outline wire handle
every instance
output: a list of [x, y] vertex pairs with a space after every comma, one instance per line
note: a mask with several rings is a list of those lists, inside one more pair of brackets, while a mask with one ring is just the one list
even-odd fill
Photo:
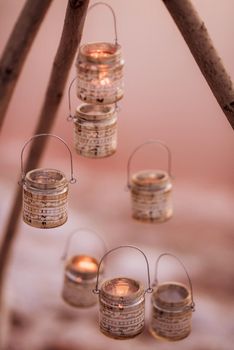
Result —
[[155, 277], [154, 281], [153, 286], [157, 286], [159, 284], [158, 279], [158, 267], [160, 259], [164, 256], [170, 256], [174, 258], [179, 262], [183, 269], [186, 274], [188, 281], [190, 289], [191, 295], [191, 300], [192, 300], [191, 304], [191, 308], [194, 312], [195, 310], [195, 303], [193, 297], [193, 289], [191, 280], [187, 270], [185, 266], [181, 260], [176, 256], [174, 254], [168, 253], [163, 253], [161, 254], [160, 254], [156, 261], [155, 273]]
[[97, 233], [97, 232], [88, 228], [79, 228], [79, 229], [71, 233], [66, 241], [64, 252], [61, 258], [63, 261], [67, 259], [69, 249], [71, 241], [72, 241], [73, 237], [79, 234], [83, 231], [87, 231], [92, 234], [99, 239], [102, 244], [102, 246], [103, 254], [106, 250], [107, 252], [107, 248], [105, 243], [103, 239]]
[[114, 33], [115, 37], [114, 41], [116, 46], [118, 44], [117, 31], [117, 22], [115, 13], [112, 7], [108, 4], [104, 2], [100, 1], [101, 2], [97, 2], [92, 5], [88, 8], [88, 12], [95, 7], [99, 5], [103, 5], [107, 7], [111, 12], [113, 17], [114, 27]]
[[148, 260], [144, 252], [140, 249], [134, 246], [128, 245], [122, 245], [124, 246], [119, 246], [114, 248], [110, 250], [106, 253], [104, 254], [99, 263], [97, 273], [97, 277], [95, 289], [93, 291], [94, 294], [98, 294], [100, 293], [100, 289], [98, 288], [99, 280], [99, 273], [101, 265], [106, 256], [113, 252], [113, 251], [117, 250], [121, 248], [132, 248], [137, 250], [141, 253], [142, 253], [145, 259], [147, 268], [148, 287], [145, 291], [145, 293], [152, 293], [153, 291], [153, 289], [151, 287], [150, 278], [149, 265]]
[[25, 142], [21, 151], [21, 184], [23, 183], [26, 175], [25, 172], [23, 161], [23, 154], [26, 147], [33, 139], [43, 136], [50, 136], [55, 138], [61, 141], [66, 147], [69, 152], [70, 158], [71, 173], [71, 177], [69, 181], [72, 184], [76, 183], [77, 180], [74, 178], [73, 173], [73, 163], [72, 154], [70, 149], [65, 141], [61, 138], [60, 137], [53, 134], [49, 134], [43, 133], [41, 134], [37, 134], [35, 135]]
[[129, 189], [131, 188], [130, 179], [130, 167], [132, 159], [136, 152], [141, 148], [146, 145], [151, 144], [157, 144], [164, 148], [167, 152], [168, 156], [168, 173], [171, 178], [172, 176], [171, 171], [172, 163], [172, 159], [171, 152], [167, 145], [162, 142], [163, 141], [157, 140], [149, 140], [145, 142], [136, 147], [130, 155], [128, 160], [127, 167], [127, 189]]
[[78, 78], [78, 76], [77, 76], [75, 77], [74, 77], [69, 85], [68, 92], [68, 102], [69, 114], [67, 118], [67, 121], [70, 121], [74, 119], [74, 116], [72, 116], [71, 107], [71, 89], [73, 84]]

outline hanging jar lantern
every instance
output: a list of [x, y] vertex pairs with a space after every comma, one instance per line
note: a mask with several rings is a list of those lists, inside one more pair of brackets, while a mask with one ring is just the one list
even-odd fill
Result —
[[[149, 266], [148, 261], [145, 255], [140, 249], [133, 246], [127, 246], [120, 246], [110, 250], [103, 256], [99, 263], [97, 277], [96, 287], [94, 293], [99, 295], [99, 323], [101, 332], [112, 338], [119, 339], [128, 339], [136, 336], [142, 332], [144, 328], [145, 312], [145, 293], [147, 292], [151, 293], [152, 291], [150, 284]], [[139, 281], [126, 277], [113, 278], [102, 283], [100, 290], [99, 287], [99, 273], [102, 262], [107, 255], [120, 248], [126, 248], [126, 247], [135, 249], [142, 253], [146, 261], [148, 278], [148, 287], [145, 291], [142, 284]]]
[[[23, 218], [24, 222], [34, 227], [41, 228], [53, 228], [64, 224], [67, 220], [68, 183], [74, 183], [77, 181], [73, 176], [73, 165], [71, 152], [64, 140], [57, 136], [52, 134], [37, 134], [30, 138], [24, 145], [21, 152], [21, 183], [23, 186]], [[47, 168], [34, 169], [25, 173], [23, 162], [23, 154], [26, 146], [34, 139], [43, 136], [51, 136], [57, 138], [65, 145], [69, 152], [71, 165], [71, 178], [68, 182], [64, 173], [59, 170]]]
[[[195, 311], [195, 305], [193, 299], [193, 292], [191, 280], [183, 263], [174, 255], [167, 253], [163, 253], [158, 257], [156, 264], [156, 272], [154, 286], [154, 291], [151, 298], [152, 306], [152, 312], [150, 324], [150, 333], [156, 338], [165, 339], [171, 341], [181, 340], [187, 337], [191, 331], [191, 326], [192, 312]], [[164, 256], [171, 256], [177, 259], [182, 266], [187, 276], [190, 288], [189, 289], [183, 284], [175, 282], [167, 282], [159, 284], [157, 276], [158, 274], [158, 266], [159, 260]]]
[[93, 104], [112, 104], [123, 98], [123, 69], [124, 63], [121, 52], [121, 47], [117, 41], [117, 37], [116, 16], [111, 6], [103, 2], [98, 2], [89, 7], [89, 10], [98, 5], [106, 5], [111, 11], [113, 16], [115, 33], [115, 43], [103, 42], [99, 42], [84, 44], [79, 49], [76, 65], [78, 78], [77, 83], [77, 97], [85, 102]]
[[70, 91], [73, 83], [78, 78], [76, 77], [71, 82], [68, 95], [69, 99], [69, 115], [68, 120], [73, 120], [74, 124], [74, 146], [77, 153], [83, 156], [91, 158], [102, 158], [110, 156], [116, 152], [117, 144], [117, 109], [116, 105], [102, 105], [82, 104], [76, 108], [76, 115], [72, 117], [71, 106]]
[[[95, 287], [96, 283], [97, 274], [98, 268], [98, 260], [93, 256], [89, 254], [85, 254], [73, 255], [68, 258], [68, 253], [71, 241], [74, 236], [81, 233], [83, 231], [90, 234], [94, 235], [98, 239], [102, 246], [102, 251], [106, 251], [106, 247], [104, 241], [97, 234], [97, 233], [89, 229], [85, 229], [81, 228], [71, 234], [68, 239], [66, 245], [64, 254], [62, 258], [65, 262], [64, 277], [64, 282], [62, 294], [64, 301], [71, 305], [75, 307], [81, 307], [83, 308], [92, 306], [97, 303], [97, 297], [92, 292]], [[101, 281], [103, 277], [103, 267], [99, 273]]]
[[[156, 140], [150, 140], [137, 147], [132, 153], [129, 158], [127, 166], [127, 187], [131, 190], [132, 210], [132, 217], [138, 220], [149, 222], [162, 222], [170, 218], [173, 214], [172, 197], [171, 168], [171, 154], [169, 149], [163, 142]], [[155, 143], [163, 147], [168, 152], [168, 172], [156, 169], [150, 170], [142, 170], [132, 175], [130, 180], [130, 167], [132, 159], [135, 154], [142, 146]]]

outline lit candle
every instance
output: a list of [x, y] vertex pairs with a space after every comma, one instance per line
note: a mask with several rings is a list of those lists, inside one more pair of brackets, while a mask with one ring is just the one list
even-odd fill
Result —
[[91, 57], [96, 58], [102, 58], [110, 56], [112, 53], [110, 51], [98, 50], [98, 49], [94, 51], [90, 51], [89, 54]]
[[111, 294], [112, 296], [117, 297], [128, 297], [136, 293], [139, 289], [139, 284], [134, 280], [127, 278], [116, 278], [112, 280], [111, 281], [106, 287], [107, 292]]
[[80, 274], [96, 274], [97, 272], [98, 265], [96, 260], [94, 258], [87, 256], [74, 256], [70, 261], [69, 265], [69, 269], [70, 271], [75, 273], [75, 274], [79, 273]]
[[100, 85], [105, 86], [107, 86], [111, 84], [111, 82], [109, 78], [107, 77], [103, 78], [100, 80]]
[[118, 280], [116, 284], [114, 285], [113, 290], [113, 294], [115, 294], [117, 296], [126, 296], [130, 294], [131, 292], [131, 286], [128, 281], [122, 280]]

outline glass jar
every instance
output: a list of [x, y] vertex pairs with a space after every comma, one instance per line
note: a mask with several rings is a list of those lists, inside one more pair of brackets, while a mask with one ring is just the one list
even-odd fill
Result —
[[[132, 215], [135, 219], [146, 222], [162, 222], [169, 219], [173, 213], [172, 193], [171, 172], [171, 153], [166, 144], [158, 140], [149, 140], [136, 147], [129, 157], [127, 165], [127, 186], [131, 193]], [[158, 170], [159, 169], [147, 170], [142, 170], [130, 176], [130, 168], [132, 160], [136, 152], [140, 150], [144, 146], [153, 144], [157, 145], [163, 148], [167, 153], [168, 171]]]
[[162, 222], [168, 219], [172, 216], [173, 211], [172, 202], [172, 184], [170, 180], [169, 176], [165, 171], [157, 170], [145, 170], [136, 173], [132, 175], [130, 184], [132, 204], [132, 214], [133, 218], [143, 221], [154, 222]]
[[[106, 245], [102, 238], [93, 230], [86, 228], [79, 228], [70, 234], [67, 239], [62, 259], [65, 263], [64, 268], [64, 281], [63, 285], [62, 296], [65, 302], [75, 307], [86, 308], [95, 305], [98, 300], [97, 296], [92, 293], [96, 285], [96, 281], [99, 264], [97, 256], [98, 250], [98, 245], [102, 254], [106, 251]], [[103, 266], [99, 270], [99, 274], [101, 281], [103, 278]], [[86, 239], [87, 247], [82, 245], [82, 236]], [[75, 236], [79, 236], [78, 245], [73, 241]], [[90, 249], [92, 242], [95, 249], [91, 253]], [[82, 253], [78, 253], [79, 250]]]
[[112, 104], [123, 98], [123, 70], [124, 62], [121, 56], [121, 45], [105, 42], [96, 42], [82, 45], [79, 50], [76, 64], [78, 80], [77, 81], [77, 97], [86, 103], [97, 104]]
[[87, 104], [83, 104], [77, 108], [76, 115], [74, 118], [74, 143], [76, 151], [81, 155], [86, 157], [95, 158], [101, 158], [110, 156], [116, 152], [117, 144], [117, 118], [116, 109], [114, 105], [106, 105], [104, 106]]
[[144, 327], [145, 313], [145, 292], [141, 283], [133, 279], [120, 277], [122, 278], [115, 278], [104, 282], [101, 288], [99, 296], [100, 314], [100, 330], [106, 335], [118, 339], [128, 339], [136, 336], [141, 333]]
[[[92, 257], [85, 255], [79, 256], [73, 256], [67, 263], [65, 268], [64, 279], [64, 283], [62, 295], [63, 299], [69, 304], [76, 307], [89, 307], [95, 305], [97, 302], [97, 296], [92, 293], [93, 289], [95, 288], [97, 271], [98, 267], [98, 263], [96, 259]], [[102, 280], [102, 270], [100, 273], [100, 277]]]
[[174, 341], [184, 339], [189, 335], [191, 331], [191, 327], [192, 311], [191, 304], [192, 302], [190, 293], [186, 286], [182, 284], [173, 282], [160, 284], [155, 290], [152, 295], [152, 315], [150, 325], [150, 331], [152, 335], [156, 338], [165, 339], [170, 341]]
[[[110, 250], [101, 258], [98, 268], [96, 286], [93, 292], [99, 295], [99, 325], [101, 332], [109, 337], [116, 339], [128, 339], [136, 336], [142, 332], [144, 328], [145, 318], [145, 294], [153, 291], [150, 285], [150, 276], [148, 259], [142, 250], [134, 246], [127, 245], [117, 247]], [[143, 255], [146, 263], [148, 280], [148, 288], [144, 289], [142, 284], [136, 280], [126, 277], [119, 277], [108, 280], [102, 283], [100, 290], [99, 287], [99, 273], [100, 267], [105, 257], [109, 254], [121, 248], [131, 248], [137, 250]]]
[[23, 182], [23, 220], [28, 224], [34, 227], [41, 228], [52, 228], [57, 227], [63, 224], [67, 221], [67, 209], [68, 187], [68, 182], [64, 174], [59, 170], [43, 168], [44, 169], [35, 169], [27, 172]]
[[[149, 329], [151, 334], [156, 338], [172, 341], [180, 340], [185, 338], [190, 334], [191, 330], [192, 312], [195, 311], [195, 304], [193, 298], [193, 291], [191, 279], [185, 266], [181, 260], [176, 256], [170, 253], [162, 253], [158, 258], [156, 262], [154, 290], [151, 299], [151, 303], [152, 307], [151, 312], [151, 317]], [[189, 289], [184, 284], [176, 282], [171, 282], [158, 283], [158, 267], [160, 259], [165, 256], [169, 256], [177, 260], [183, 269], [187, 277], [189, 285]]]

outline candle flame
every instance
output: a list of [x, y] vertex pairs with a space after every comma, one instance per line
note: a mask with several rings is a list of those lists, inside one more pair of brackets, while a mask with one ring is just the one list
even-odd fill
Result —
[[100, 85], [105, 86], [110, 84], [110, 79], [109, 78], [105, 78], [100, 80]]
[[123, 304], [118, 304], [118, 308], [121, 310], [123, 310], [124, 306], [123, 308]]
[[85, 273], [88, 272], [90, 273], [97, 272], [97, 264], [93, 261], [92, 261], [90, 257], [85, 257], [85, 256], [77, 260], [74, 260], [72, 264], [74, 269], [78, 271], [79, 272]]
[[118, 286], [118, 283], [115, 287], [115, 295], [120, 296], [124, 296], [128, 295], [129, 291], [129, 285], [125, 284], [121, 284], [123, 283], [119, 284]]
[[92, 51], [88, 54], [92, 57], [97, 58], [99, 58], [107, 57], [111, 54], [109, 53], [111, 52], [103, 50], [99, 49], [98, 49], [94, 51]]

